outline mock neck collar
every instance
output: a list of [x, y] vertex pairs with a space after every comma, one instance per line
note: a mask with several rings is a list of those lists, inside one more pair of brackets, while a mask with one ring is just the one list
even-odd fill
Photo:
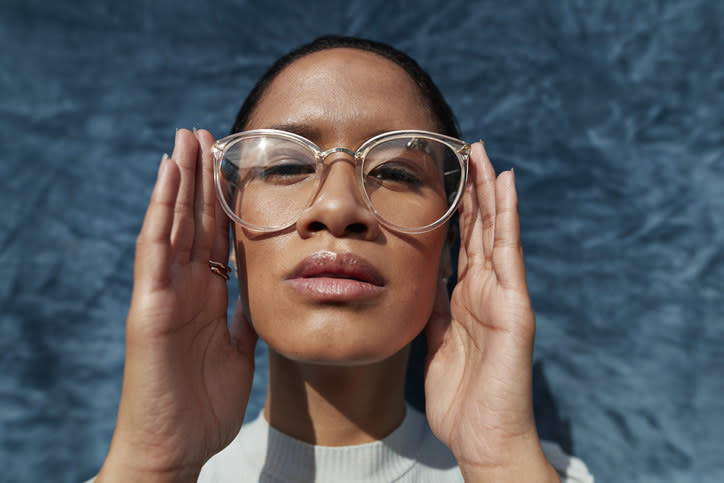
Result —
[[239, 441], [247, 458], [251, 458], [250, 463], [254, 465], [263, 465], [262, 472], [266, 475], [285, 481], [321, 481], [332, 480], [340, 475], [351, 475], [364, 480], [378, 479], [386, 481], [393, 481], [409, 471], [418, 459], [426, 432], [426, 422], [423, 415], [407, 405], [403, 422], [391, 433], [381, 440], [359, 445], [334, 447], [315, 446], [289, 436], [270, 426], [261, 412], [254, 421], [245, 426], [246, 437]]

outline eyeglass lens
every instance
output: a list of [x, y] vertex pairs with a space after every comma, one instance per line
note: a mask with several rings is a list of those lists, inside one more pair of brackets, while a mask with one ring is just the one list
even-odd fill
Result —
[[[271, 136], [259, 136], [240, 140], [227, 149], [220, 165], [219, 179], [225, 203], [243, 222], [256, 227], [270, 229], [288, 226], [312, 203], [319, 190], [320, 171], [325, 168], [324, 163], [318, 163], [313, 150], [304, 144], [287, 138]], [[362, 188], [374, 211], [382, 221], [404, 228], [415, 229], [435, 223], [446, 214], [461, 188], [462, 172], [457, 154], [446, 144], [431, 138], [404, 137], [381, 141], [368, 149], [362, 163]]]

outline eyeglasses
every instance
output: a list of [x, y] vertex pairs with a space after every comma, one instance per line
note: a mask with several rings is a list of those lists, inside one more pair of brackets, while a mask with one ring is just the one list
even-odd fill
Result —
[[293, 133], [270, 129], [259, 129], [237, 133], [218, 140], [212, 148], [216, 189], [223, 209], [233, 221], [251, 230], [266, 232], [282, 230], [294, 224], [305, 209], [312, 206], [325, 180], [328, 168], [334, 161], [326, 163], [327, 158], [334, 153], [343, 153], [354, 159], [360, 191], [367, 206], [381, 223], [395, 230], [412, 233], [429, 231], [445, 222], [457, 208], [466, 182], [470, 145], [452, 137], [425, 131], [396, 131], [380, 134], [363, 143], [356, 152], [346, 148], [338, 147], [323, 151], [312, 141]]

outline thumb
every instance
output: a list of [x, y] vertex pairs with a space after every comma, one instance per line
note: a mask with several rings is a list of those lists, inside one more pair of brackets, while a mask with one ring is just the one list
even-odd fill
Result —
[[230, 328], [231, 342], [236, 348], [238, 352], [254, 361], [254, 352], [258, 336], [249, 319], [246, 315], [242, 304], [240, 298], [238, 298], [231, 321]]

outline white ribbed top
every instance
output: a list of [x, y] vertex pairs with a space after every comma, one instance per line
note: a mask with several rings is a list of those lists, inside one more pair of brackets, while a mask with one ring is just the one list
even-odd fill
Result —
[[314, 446], [286, 435], [271, 427], [261, 414], [253, 421], [243, 426], [242, 431], [230, 445], [206, 463], [199, 478], [199, 482], [255, 481], [264, 482], [336, 482], [347, 481], [384, 482], [396, 481], [433, 482], [461, 482], [462, 478], [452, 453], [432, 434], [423, 415], [408, 406], [405, 417], [400, 426], [384, 439], [367, 444], [338, 447]]
[[[197, 480], [201, 483], [251, 482], [277, 483], [304, 482], [394, 482], [437, 483], [462, 482], [463, 478], [451, 451], [433, 435], [423, 414], [407, 405], [405, 418], [399, 427], [382, 440], [362, 445], [335, 447], [314, 446], [286, 435], [271, 427], [260, 413], [254, 421], [245, 425], [232, 443], [208, 461]], [[542, 449], [565, 483], [593, 483], [593, 478], [582, 461], [564, 453], [556, 443], [542, 441]]]

